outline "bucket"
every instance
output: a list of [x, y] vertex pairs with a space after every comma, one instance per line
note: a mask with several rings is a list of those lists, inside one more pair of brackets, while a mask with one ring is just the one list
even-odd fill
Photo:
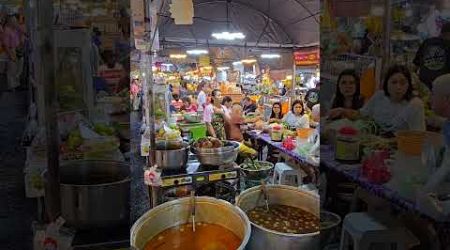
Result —
[[298, 128], [296, 129], [297, 133], [297, 137], [301, 138], [302, 139], [308, 139], [311, 134], [313, 133], [314, 129], [310, 128]]
[[191, 134], [194, 141], [199, 139], [202, 138], [206, 137], [206, 131], [207, 133], [206, 125], [202, 123], [197, 123], [193, 124], [179, 124], [179, 127], [186, 131], [189, 131]]

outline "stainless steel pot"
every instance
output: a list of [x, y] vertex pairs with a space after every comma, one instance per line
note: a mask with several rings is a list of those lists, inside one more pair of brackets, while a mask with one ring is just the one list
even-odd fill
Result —
[[220, 148], [208, 149], [210, 148], [203, 149], [199, 149], [193, 148], [192, 152], [197, 155], [198, 160], [201, 164], [205, 165], [218, 166], [231, 163], [236, 161], [239, 151], [239, 143], [235, 142], [227, 142], [226, 148]]
[[121, 162], [109, 161], [83, 161], [66, 162], [60, 166], [60, 175], [61, 213], [67, 224], [78, 229], [105, 227], [128, 223], [129, 216], [130, 178], [130, 165]]
[[185, 142], [181, 143], [181, 148], [177, 149], [171, 149], [165, 145], [161, 143], [157, 143], [155, 153], [156, 164], [157, 164], [159, 168], [163, 169], [167, 169], [178, 170], [185, 168], [188, 160], [189, 149], [189, 145]]
[[321, 211], [320, 214], [320, 219], [321, 223], [320, 230], [320, 240], [321, 248], [325, 247], [327, 245], [333, 243], [331, 242], [336, 242], [336, 239], [339, 239], [340, 235], [339, 226], [341, 222], [341, 217], [338, 215], [334, 213], [326, 211]]
[[270, 162], [264, 161], [255, 161], [255, 163], [263, 164], [269, 167], [263, 169], [259, 169], [255, 170], [250, 168], [244, 168], [242, 167], [248, 163], [244, 163], [239, 166], [243, 174], [246, 179], [254, 180], [258, 180], [265, 179], [269, 176], [271, 176], [274, 168], [274, 164]]
[[[276, 249], [278, 250], [319, 249], [320, 240], [319, 231], [314, 233], [304, 234], [291, 234], [281, 233], [264, 228], [251, 222], [252, 226], [252, 234], [247, 246], [247, 250]], [[319, 217], [319, 196], [313, 194], [294, 187], [282, 185], [267, 185], [266, 187], [270, 204], [278, 204], [301, 208]], [[239, 195], [235, 204], [244, 211], [248, 211], [258, 206], [262, 206], [265, 204], [263, 195], [261, 191], [261, 187], [257, 186], [246, 190]]]
[[[167, 202], [152, 209], [143, 215], [137, 220], [131, 229], [131, 246], [137, 249], [142, 250], [147, 242], [161, 232], [172, 227], [190, 222], [191, 201], [191, 197], [187, 197]], [[251, 226], [247, 216], [242, 210], [225, 201], [210, 197], [196, 197], [196, 221], [210, 223], [219, 225], [231, 231], [243, 240], [238, 250], [244, 250], [250, 237], [251, 231]]]

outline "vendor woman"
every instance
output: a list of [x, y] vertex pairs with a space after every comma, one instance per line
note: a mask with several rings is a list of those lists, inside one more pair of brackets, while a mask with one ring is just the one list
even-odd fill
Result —
[[281, 123], [283, 116], [282, 112], [281, 111], [281, 103], [277, 102], [275, 102], [274, 104], [273, 102], [271, 114], [270, 116], [269, 123]]
[[425, 130], [424, 106], [422, 101], [418, 98], [413, 96], [412, 76], [406, 66], [396, 65], [389, 68], [383, 83], [383, 90], [378, 92], [369, 100], [365, 106], [358, 111], [347, 109], [338, 109], [331, 111], [328, 118], [344, 117], [353, 119], [362, 116], [371, 117], [385, 132], [394, 132], [400, 130]]
[[301, 100], [297, 100], [292, 103], [291, 111], [290, 111], [283, 117], [282, 122], [286, 122], [290, 127], [295, 128], [308, 128], [310, 127], [308, 115], [305, 112], [303, 103]]
[[222, 95], [219, 89], [213, 90], [211, 95], [212, 99], [210, 104], [205, 107], [203, 119], [207, 127], [208, 134], [213, 137], [215, 137], [221, 140], [226, 140], [226, 137], [224, 125], [227, 120], [229, 120], [228, 112], [226, 111], [226, 107], [222, 105]]
[[364, 98], [360, 94], [360, 81], [359, 77], [354, 70], [348, 69], [343, 71], [342, 71], [338, 77], [336, 88], [335, 96], [333, 100], [330, 112], [335, 112], [339, 111], [343, 109], [347, 109], [358, 110], [363, 107], [364, 103]]

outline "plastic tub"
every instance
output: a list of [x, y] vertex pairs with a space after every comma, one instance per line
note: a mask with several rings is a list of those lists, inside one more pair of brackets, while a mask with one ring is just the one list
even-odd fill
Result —
[[314, 129], [310, 128], [298, 128], [296, 129], [297, 135], [298, 137], [302, 139], [308, 139], [311, 134], [313, 133]]

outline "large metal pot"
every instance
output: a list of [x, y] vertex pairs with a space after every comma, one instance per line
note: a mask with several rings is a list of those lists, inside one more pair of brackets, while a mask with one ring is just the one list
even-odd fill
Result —
[[130, 165], [121, 162], [109, 161], [83, 161], [66, 162], [60, 166], [60, 175], [61, 213], [67, 224], [78, 229], [106, 227], [124, 224], [128, 223], [129, 219], [130, 175]]
[[186, 167], [188, 161], [189, 145], [186, 143], [180, 143], [181, 148], [175, 149], [170, 149], [170, 145], [163, 142], [158, 142], [156, 145], [155, 155], [156, 163], [159, 168], [163, 169], [180, 170]]
[[235, 162], [237, 158], [239, 151], [239, 143], [230, 141], [225, 143], [225, 147], [208, 149], [210, 148], [192, 148], [192, 152], [197, 155], [198, 160], [202, 165], [218, 166]]
[[[190, 222], [191, 200], [190, 196], [161, 204], [142, 215], [135, 223], [131, 229], [131, 246], [139, 250], [144, 249], [145, 244], [151, 239], [161, 232], [172, 227]], [[196, 221], [210, 223], [219, 225], [231, 231], [243, 240], [238, 250], [244, 250], [250, 237], [251, 231], [251, 226], [247, 216], [242, 210], [225, 201], [210, 197], [196, 197]]]
[[[280, 250], [319, 249], [320, 240], [319, 231], [314, 233], [304, 234], [293, 234], [281, 233], [264, 228], [251, 222], [252, 226], [252, 234], [249, 242], [247, 246], [247, 250], [275, 249]], [[269, 201], [268, 203], [284, 205], [301, 208], [319, 217], [319, 196], [313, 194], [294, 187], [282, 185], [266, 185]], [[257, 186], [246, 190], [239, 195], [237, 199], [236, 205], [244, 211], [248, 211], [258, 206], [264, 206], [264, 197], [261, 191], [261, 187]]]

